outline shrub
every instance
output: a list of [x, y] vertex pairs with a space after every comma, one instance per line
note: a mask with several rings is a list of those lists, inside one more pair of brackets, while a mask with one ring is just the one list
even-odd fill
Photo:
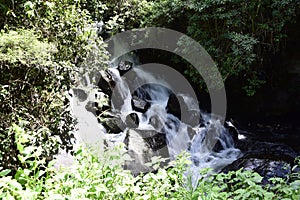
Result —
[[[0, 171], [0, 198], [31, 199], [154, 199], [244, 199], [282, 199], [286, 198], [291, 199], [299, 199], [300, 195], [299, 184], [299, 172], [291, 174], [288, 178], [290, 182], [280, 178], [273, 179], [272, 185], [262, 186], [261, 183], [262, 177], [258, 174], [254, 172], [241, 170], [227, 174], [214, 174], [210, 169], [205, 169], [201, 172], [201, 177], [197, 185], [192, 185], [190, 179], [185, 177], [184, 175], [189, 165], [187, 154], [182, 154], [167, 167], [158, 169], [156, 173], [152, 173], [142, 174], [136, 177], [132, 176], [129, 171], [123, 170], [121, 166], [126, 153], [122, 146], [103, 152], [98, 158], [86, 148], [79, 149], [75, 155], [75, 162], [71, 167], [63, 168], [57, 170], [52, 167], [53, 163], [50, 163], [47, 168], [43, 170], [39, 170], [37, 166], [45, 165], [45, 161], [38, 159], [41, 151], [40, 148], [23, 147], [27, 133], [18, 125], [14, 125], [13, 129], [17, 130], [16, 143], [21, 154], [19, 158], [23, 163], [28, 164], [26, 168], [19, 168], [15, 176], [10, 176], [8, 170], [4, 170]], [[153, 167], [157, 163], [154, 158]]]
[[20, 119], [28, 122], [22, 127], [27, 131], [35, 133], [35, 140], [29, 141], [27, 145], [40, 146], [44, 149], [43, 156], [49, 158], [58, 151], [60, 145], [68, 150], [72, 149], [71, 139], [74, 128], [74, 121], [69, 109], [67, 92], [77, 81], [81, 81], [79, 74], [88, 72], [92, 74], [100, 68], [107, 66], [108, 54], [104, 48], [105, 46], [101, 38], [97, 38], [93, 23], [87, 10], [83, 9], [77, 1], [70, 0], [57, 0], [53, 1], [24, 1], [16, 2], [12, 8], [9, 3], [5, 5], [12, 10], [6, 14], [6, 22], [11, 22], [5, 26], [0, 35], [0, 67], [1, 71], [0, 84], [0, 118], [1, 122], [0, 129], [1, 146], [0, 153], [0, 166], [16, 170], [21, 163], [17, 160], [18, 151], [15, 145], [14, 132], [9, 131], [13, 123], [17, 124]]
[[[42, 41], [38, 35], [31, 30], [18, 30], [16, 31], [2, 32], [0, 35], [0, 67], [1, 71], [0, 86], [1, 90], [0, 97], [0, 119], [1, 123], [0, 128], [0, 139], [1, 137], [0, 153], [1, 167], [16, 169], [19, 164], [17, 159], [18, 151], [14, 143], [15, 139], [14, 134], [9, 128], [14, 123], [18, 123], [19, 119], [23, 119], [27, 121], [23, 126], [29, 131], [37, 131], [34, 140], [28, 141], [30, 145], [43, 147], [45, 151], [44, 156], [48, 157], [57, 152], [59, 144], [63, 144], [70, 148], [68, 145], [70, 137], [70, 132], [74, 127], [70, 124], [73, 120], [64, 103], [67, 99], [63, 94], [67, 87], [61, 83], [64, 77], [61, 72], [65, 66], [55, 62], [52, 60], [57, 50], [53, 44], [46, 41]], [[57, 144], [57, 140], [51, 140], [55, 136], [60, 138], [61, 142]]]

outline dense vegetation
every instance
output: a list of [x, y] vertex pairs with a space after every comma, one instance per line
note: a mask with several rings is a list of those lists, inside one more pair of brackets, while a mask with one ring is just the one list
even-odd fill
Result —
[[[161, 2], [172, 5], [171, 7], [161, 11], [156, 14], [154, 19], [162, 18], [161, 16], [167, 13], [177, 13], [166, 20], [172, 24], [180, 19], [178, 24], [171, 25], [171, 27], [185, 27], [184, 31], [190, 36], [198, 41], [210, 54], [217, 63], [222, 74], [224, 80], [232, 76], [238, 76], [244, 79], [243, 86], [248, 95], [253, 95], [257, 88], [266, 81], [268, 77], [263, 77], [264, 71], [263, 65], [266, 65], [266, 60], [272, 55], [281, 50], [285, 44], [286, 33], [286, 28], [288, 24], [294, 21], [296, 15], [297, 1], [251, 1], [230, 0], [226, 1], [169, 1], [173, 4], [163, 1]], [[187, 74], [191, 76], [195, 81], [198, 80], [193, 72], [188, 69]], [[176, 14], [181, 12], [183, 14]]]
[[[102, 160], [83, 152], [78, 153], [78, 163], [74, 168], [57, 172], [50, 167], [45, 168], [59, 148], [71, 150], [71, 140], [74, 129], [74, 121], [68, 108], [67, 92], [75, 83], [75, 77], [84, 71], [106, 66], [108, 58], [102, 38], [121, 31], [148, 26], [163, 26], [183, 32], [195, 39], [214, 57], [225, 80], [231, 77], [238, 77], [245, 80], [242, 86], [249, 95], [253, 95], [258, 87], [268, 80], [268, 75], [262, 76], [265, 72], [262, 64], [272, 55], [284, 48], [287, 26], [292, 23], [299, 12], [299, 1], [293, 0], [252, 1], [230, 0], [207, 0], [202, 1], [166, 0], [151, 1], [141, 0], [108, 1], [88, 0], [2, 0], [0, 4], [0, 122], [0, 198], [42, 198], [64, 199], [69, 198], [107, 198], [111, 199], [134, 198], [148, 199], [167, 198], [185, 198], [194, 199], [199, 197], [204, 199], [227, 198], [234, 197], [238, 199], [256, 197], [263, 199], [281, 198], [288, 197], [297, 199], [299, 195], [299, 174], [293, 174], [285, 180], [281, 179], [274, 179], [274, 184], [264, 187], [260, 185], [261, 177], [256, 173], [238, 171], [227, 175], [220, 174], [201, 179], [196, 189], [187, 188], [182, 176], [185, 164], [184, 159], [179, 159], [175, 167], [168, 169], [160, 169], [157, 174], [150, 173], [145, 176], [133, 177], [118, 166], [112, 167]], [[88, 69], [82, 68], [81, 63], [87, 59], [91, 50], [96, 53], [97, 57]], [[199, 81], [198, 75], [182, 61], [178, 60], [186, 73], [195, 81]], [[94, 26], [95, 20], [104, 22], [104, 32], [98, 36]], [[228, 184], [219, 184], [224, 181]], [[110, 159], [108, 155], [105, 159]], [[199, 85], [203, 84], [200, 80]]]
[[[241, 84], [240, 87], [250, 96], [254, 95], [258, 88], [268, 81], [274, 81], [273, 74], [265, 69], [273, 56], [279, 54], [283, 51], [286, 44], [288, 27], [295, 23], [298, 15], [300, 3], [296, 0], [278, 0], [266, 1], [256, 0], [252, 1], [232, 0], [205, 0], [201, 1], [193, 0], [189, 1], [181, 0], [136, 1], [135, 1], [127, 1], [113, 2], [107, 6], [107, 13], [114, 13], [114, 16], [107, 19], [109, 26], [106, 27], [113, 33], [137, 27], [154, 26], [171, 28], [186, 34], [200, 43], [209, 53], [217, 64], [225, 82], [230, 77], [235, 77], [239, 79]], [[175, 63], [183, 68], [187, 76], [198, 85], [202, 87], [204, 86], [203, 80], [196, 71], [191, 68], [185, 63], [174, 56]], [[171, 58], [169, 55], [163, 59], [167, 60]]]
[[17, 160], [19, 152], [16, 148], [14, 133], [11, 128], [13, 124], [25, 124], [26, 131], [30, 131], [32, 139], [27, 140], [26, 146], [36, 146], [44, 148], [41, 156], [51, 159], [52, 155], [57, 152], [60, 145], [68, 150], [72, 147], [71, 143], [72, 133], [74, 129], [74, 121], [68, 109], [67, 92], [74, 83], [76, 74], [81, 73], [80, 63], [86, 58], [90, 49], [95, 49], [101, 59], [97, 59], [98, 63], [93, 63], [104, 66], [107, 59], [107, 54], [104, 49], [101, 38], [95, 40], [95, 33], [92, 28], [92, 21], [88, 11], [81, 9], [79, 5], [72, 1], [37, 1], [29, 2], [25, 1], [9, 7], [2, 6], [3, 9], [13, 8], [12, 10], [8, 10], [5, 19], [2, 23], [6, 23], [0, 34], [0, 60], [1, 78], [0, 82], [1, 92], [0, 115], [1, 123], [0, 130], [1, 146], [0, 167], [9, 168], [16, 170], [22, 164]]
[[[263, 178], [258, 174], [254, 172], [240, 170], [226, 174], [216, 174], [208, 169], [201, 170], [200, 177], [197, 187], [192, 184], [191, 176], [185, 176], [187, 168], [190, 162], [186, 154], [179, 155], [176, 161], [171, 162], [167, 168], [159, 168], [159, 158], [153, 157], [151, 165], [155, 168], [159, 170], [155, 173], [149, 173], [135, 177], [128, 171], [123, 170], [121, 166], [124, 156], [123, 148], [110, 149], [99, 157], [94, 156], [93, 154], [85, 149], [80, 149], [75, 153], [76, 157], [74, 166], [57, 171], [50, 162], [46, 169], [42, 169], [45, 165], [45, 160], [36, 159], [42, 154], [40, 148], [24, 148], [25, 139], [30, 137], [31, 133], [26, 133], [22, 127], [15, 125], [13, 126], [16, 136], [16, 143], [20, 152], [19, 159], [26, 167], [20, 167], [14, 177], [6, 176], [11, 172], [7, 170], [0, 171], [0, 198], [5, 199], [114, 199], [223, 199], [299, 199], [300, 193], [300, 173], [293, 173], [287, 176], [286, 179], [278, 178], [274, 178], [270, 179], [270, 184], [262, 186], [261, 182]], [[298, 164], [295, 168], [300, 166], [300, 160], [298, 160]]]

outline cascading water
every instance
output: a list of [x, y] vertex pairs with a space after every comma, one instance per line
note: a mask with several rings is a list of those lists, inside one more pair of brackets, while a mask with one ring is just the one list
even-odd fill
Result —
[[[163, 50], [177, 54], [189, 62], [196, 68], [206, 83], [211, 96], [212, 110], [225, 116], [226, 108], [226, 96], [222, 90], [214, 93], [214, 86], [224, 86], [219, 84], [222, 80], [218, 73], [215, 65], [205, 50], [201, 48], [192, 40], [185, 41], [188, 37], [183, 37], [174, 32], [163, 29], [150, 28], [137, 34], [122, 34], [109, 40], [109, 51], [114, 59], [111, 69], [106, 70], [99, 70], [104, 73], [108, 72], [113, 84], [110, 86], [110, 80], [105, 80], [103, 85], [90, 81], [90, 78], [97, 81], [97, 75], [86, 76], [76, 89], [71, 91], [70, 101], [73, 112], [77, 117], [78, 122], [75, 134], [76, 142], [75, 149], [78, 144], [86, 143], [90, 146], [97, 146], [101, 155], [104, 146], [111, 147], [122, 142], [133, 161], [131, 165], [125, 162], [124, 167], [132, 172], [150, 172], [153, 168], [142, 168], [149, 162], [149, 158], [160, 155], [173, 159], [184, 150], [190, 153], [191, 164], [185, 175], [191, 177], [192, 185], [195, 189], [200, 177], [199, 171], [204, 168], [212, 168], [217, 172], [221, 170], [225, 171], [239, 169], [248, 158], [242, 158], [227, 168], [222, 168], [242, 156], [240, 150], [235, 147], [234, 141], [238, 141], [239, 147], [248, 155], [250, 162], [250, 169], [256, 169], [266, 176], [272, 170], [278, 158], [276, 153], [274, 161], [269, 161], [269, 155], [261, 162], [262, 158], [256, 159], [257, 149], [253, 146], [259, 144], [263, 154], [273, 148], [277, 150], [278, 146], [271, 143], [257, 142], [256, 138], [249, 141], [248, 135], [244, 136], [235, 131], [235, 127], [227, 122], [228, 129], [214, 116], [200, 111], [195, 96], [190, 94], [182, 84], [185, 80], [173, 76], [171, 67], [162, 71], [160, 64], [158, 73], [154, 73], [134, 64], [136, 63], [129, 52], [143, 48], [150, 48]], [[99, 123], [99, 118], [107, 119], [106, 115], [102, 115], [107, 109], [110, 114], [108, 118], [113, 121], [122, 121], [119, 130], [109, 127], [103, 122]], [[70, 165], [73, 157], [65, 152], [59, 152], [57, 165]], [[83, 68], [95, 68], [99, 66], [96, 52], [92, 52], [91, 57]], [[279, 146], [286, 150], [287, 157], [296, 158], [289, 148]], [[100, 108], [102, 99], [110, 100], [110, 104]], [[169, 106], [170, 99], [174, 99], [174, 95], [179, 97], [173, 106]], [[157, 151], [157, 147], [161, 147], [162, 143], [167, 151], [167, 155], [162, 151]], [[134, 65], [127, 72], [126, 61]], [[136, 124], [132, 124], [129, 119], [133, 116]], [[214, 109], [216, 104], [218, 105], [220, 97], [220, 109]], [[140, 99], [142, 104], [132, 104]], [[119, 68], [122, 60], [126, 60], [121, 65], [125, 70]], [[249, 152], [254, 154], [254, 158], [250, 157]], [[255, 159], [260, 162], [251, 162]], [[175, 49], [174, 44], [178, 44]], [[106, 94], [110, 98], [104, 97]], [[156, 142], [157, 146], [152, 144]], [[133, 162], [139, 160], [142, 162]], [[163, 76], [167, 74], [167, 78]], [[82, 98], [79, 96], [87, 96]], [[196, 119], [200, 116], [200, 120]]]
[[[200, 123], [192, 128], [196, 133], [191, 137], [189, 134], [189, 126], [178, 119], [178, 118], [167, 112], [166, 108], [169, 97], [172, 92], [172, 88], [163, 80], [158, 75], [152, 74], [137, 67], [133, 68], [136, 75], [134, 79], [129, 81], [131, 85], [142, 85], [141, 82], [146, 83], [150, 83], [136, 89], [135, 94], [140, 98], [150, 102], [150, 107], [145, 114], [134, 111], [130, 103], [130, 99], [132, 98], [129, 88], [129, 84], [123, 81], [116, 69], [112, 69], [114, 76], [118, 77], [116, 83], [116, 87], [122, 90], [124, 102], [120, 109], [121, 113], [121, 118], [125, 119], [126, 115], [133, 112], [138, 114], [140, 121], [138, 129], [147, 130], [150, 128], [155, 129], [151, 126], [149, 126], [151, 118], [156, 116], [161, 127], [156, 127], [156, 131], [163, 132], [166, 136], [168, 150], [171, 159], [173, 159], [184, 150], [190, 153], [192, 163], [190, 167], [190, 173], [192, 173], [192, 183], [197, 183], [199, 171], [204, 168], [210, 167], [218, 171], [238, 158], [241, 154], [240, 150], [236, 149], [232, 138], [228, 132], [220, 122], [219, 120], [214, 120], [207, 114], [201, 113], [199, 109], [197, 111], [201, 114], [203, 121], [202, 126]], [[197, 101], [189, 96], [182, 94], [180, 94], [184, 100], [185, 104], [188, 105], [188, 109], [194, 110], [197, 109]], [[215, 139], [212, 142], [209, 138]]]
[[[125, 76], [121, 76], [116, 66], [108, 69], [112, 79], [115, 84], [111, 100], [112, 111], [119, 113], [122, 121], [125, 122], [126, 118], [129, 113], [133, 113], [137, 114], [139, 121], [137, 129], [142, 130], [153, 130], [165, 134], [168, 152], [171, 159], [175, 159], [182, 151], [186, 151], [190, 153], [192, 162], [189, 172], [192, 176], [192, 182], [195, 186], [199, 177], [199, 171], [204, 168], [210, 167], [218, 171], [235, 160], [240, 156], [241, 152], [234, 147], [234, 143], [232, 138], [228, 132], [220, 122], [219, 120], [215, 120], [208, 115], [202, 112], [198, 109], [198, 103], [196, 99], [182, 93], [176, 95], [181, 96], [188, 110], [193, 110], [200, 114], [202, 121], [192, 126], [183, 122], [175, 116], [169, 113], [166, 108], [173, 89], [159, 74], [154, 74], [138, 67], [134, 66], [130, 71], [125, 74]], [[87, 126], [96, 126], [96, 133], [88, 133], [89, 136], [100, 133], [103, 126], [96, 125], [96, 116], [90, 120], [85, 118], [79, 119], [79, 129], [77, 138], [86, 138]], [[150, 106], [145, 113], [138, 112], [133, 109], [131, 102], [133, 94], [149, 103]], [[127, 127], [122, 132], [117, 134], [105, 134], [104, 137], [111, 142], [116, 143], [123, 142], [126, 136]], [[73, 105], [73, 110], [80, 110], [82, 116], [84, 112], [84, 102], [79, 103], [76, 99], [77, 104]], [[154, 127], [150, 122], [154, 117], [157, 125]], [[90, 93], [88, 99], [94, 97], [94, 93]], [[90, 84], [89, 88], [95, 88], [94, 84]], [[91, 114], [87, 114], [88, 117], [91, 118]], [[127, 73], [131, 74], [131, 76], [126, 75]]]

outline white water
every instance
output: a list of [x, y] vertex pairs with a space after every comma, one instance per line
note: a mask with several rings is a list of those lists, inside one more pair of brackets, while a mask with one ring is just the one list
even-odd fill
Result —
[[[198, 108], [198, 101], [185, 94], [176, 94], [182, 96], [189, 110], [198, 110], [206, 124], [206, 127], [200, 127], [200, 124], [191, 128], [197, 133], [190, 137], [188, 131], [188, 126], [172, 115], [167, 113], [165, 109], [169, 98], [170, 93], [173, 89], [169, 84], [165, 82], [161, 76], [156, 74], [152, 74], [134, 66], [133, 70], [136, 74], [135, 78], [130, 80], [130, 84], [136, 86], [143, 85], [143, 83], [150, 83], [149, 87], [139, 88], [137, 93], [140, 98], [148, 99], [150, 97], [151, 106], [145, 114], [139, 113], [133, 110], [131, 105], [132, 91], [129, 90], [129, 86], [124, 78], [120, 76], [118, 70], [113, 66], [110, 70], [112, 77], [116, 84], [114, 91], [118, 93], [123, 100], [123, 103], [120, 108], [121, 118], [124, 122], [126, 117], [129, 113], [134, 112], [138, 114], [140, 121], [138, 129], [147, 130], [152, 130], [156, 129], [149, 124], [149, 119], [154, 116], [160, 121], [161, 126], [156, 131], [166, 133], [168, 151], [171, 159], [175, 159], [182, 151], [186, 151], [190, 153], [192, 163], [187, 173], [192, 174], [192, 182], [195, 186], [199, 177], [199, 171], [204, 168], [210, 167], [217, 171], [221, 170], [225, 166], [231, 163], [239, 157], [241, 153], [238, 149], [234, 148], [234, 144], [233, 140], [225, 128], [221, 125], [220, 121], [211, 119], [209, 115], [202, 113]], [[83, 102], [79, 102], [75, 97], [71, 98], [73, 112], [78, 118], [77, 132], [75, 136], [80, 143], [85, 143], [94, 146], [95, 142], [100, 143], [101, 149], [103, 145], [103, 138], [105, 138], [113, 143], [119, 143], [123, 141], [125, 137], [125, 132], [117, 134], [105, 134], [103, 126], [98, 123], [96, 117], [85, 109], [85, 106], [88, 101], [93, 101], [95, 95], [92, 91], [88, 96], [87, 100]], [[213, 150], [216, 140], [216, 139], [221, 147], [218, 151]], [[92, 90], [96, 87], [92, 83], [88, 83], [86, 89]], [[112, 109], [115, 110], [114, 103], [112, 100]]]
[[[192, 128], [197, 132], [191, 139], [188, 133], [187, 125], [183, 123], [177, 118], [172, 115], [167, 113], [165, 108], [172, 88], [159, 77], [159, 75], [151, 74], [136, 67], [133, 70], [138, 74], [133, 84], [139, 85], [141, 82], [156, 83], [159, 85], [152, 85], [144, 89], [140, 89], [138, 93], [139, 97], [146, 99], [150, 96], [151, 102], [151, 106], [143, 116], [140, 112], [139, 114], [140, 120], [139, 129], [145, 130], [154, 129], [149, 123], [149, 119], [153, 116], [156, 116], [161, 121], [162, 127], [159, 131], [164, 130], [166, 135], [168, 148], [171, 159], [175, 159], [177, 155], [184, 151], [190, 152], [192, 164], [189, 171], [192, 175], [192, 181], [195, 186], [199, 177], [199, 171], [204, 168], [212, 168], [216, 171], [218, 171], [238, 158], [241, 154], [240, 150], [235, 148], [233, 140], [226, 129], [221, 125], [220, 121], [211, 119], [209, 115], [200, 112], [202, 117], [205, 121], [206, 127], [200, 127], [200, 124]], [[122, 88], [127, 95], [121, 109], [122, 117], [123, 119], [128, 113], [133, 112], [130, 102], [131, 95], [127, 85], [122, 81], [118, 81], [117, 87]], [[190, 110], [195, 110], [198, 108], [197, 101], [184, 94], [180, 94]], [[213, 150], [215, 143], [214, 136], [221, 147], [218, 151]], [[114, 75], [118, 75], [117, 71]], [[162, 85], [166, 87], [157, 86]], [[124, 84], [122, 86], [118, 84]]]

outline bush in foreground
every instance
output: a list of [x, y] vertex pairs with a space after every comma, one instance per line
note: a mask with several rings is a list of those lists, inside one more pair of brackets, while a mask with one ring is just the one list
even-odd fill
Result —
[[[54, 160], [46, 167], [45, 159], [38, 159], [42, 152], [41, 148], [32, 146], [25, 146], [26, 140], [30, 135], [21, 126], [14, 124], [12, 128], [15, 133], [16, 146], [20, 152], [18, 158], [26, 167], [19, 167], [16, 174], [12, 177], [9, 170], [4, 170], [0, 171], [0, 198], [3, 199], [230, 199], [300, 199], [300, 172], [290, 174], [286, 179], [278, 178], [273, 178], [270, 185], [261, 186], [262, 177], [256, 172], [239, 170], [235, 172], [215, 174], [211, 170], [206, 169], [201, 172], [201, 177], [196, 187], [192, 187], [191, 177], [185, 178], [189, 161], [186, 154], [181, 155], [166, 168], [160, 168], [154, 173], [142, 174], [136, 177], [132, 176], [129, 171], [123, 170], [121, 166], [123, 161], [124, 155], [122, 148], [118, 147], [114, 149], [108, 150], [99, 157], [94, 156], [91, 152], [84, 148], [79, 149], [75, 155], [75, 163], [70, 167], [57, 170], [53, 167]], [[153, 159], [153, 169], [157, 169], [157, 159]], [[298, 158], [298, 168], [300, 165], [300, 161]]]

